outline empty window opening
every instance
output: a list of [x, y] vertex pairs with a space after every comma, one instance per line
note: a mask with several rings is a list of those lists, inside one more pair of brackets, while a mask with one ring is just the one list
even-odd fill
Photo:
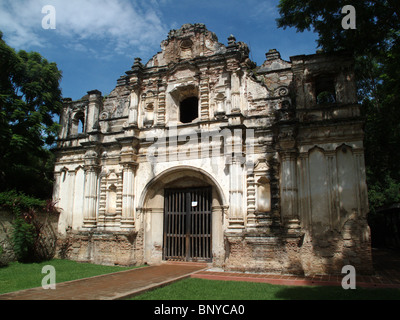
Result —
[[78, 126], [77, 133], [79, 134], [84, 132], [84, 129], [83, 118], [79, 118], [78, 121]]
[[84, 133], [85, 130], [84, 125], [84, 115], [83, 113], [79, 113], [75, 115], [72, 121], [72, 123], [71, 134], [74, 135]]
[[180, 106], [180, 122], [185, 123], [189, 123], [198, 118], [198, 98], [196, 97], [190, 97], [181, 101]]
[[335, 90], [334, 79], [331, 77], [326, 77], [324, 78], [318, 78], [316, 81], [316, 96], [317, 104], [326, 104], [335, 103], [336, 101]]

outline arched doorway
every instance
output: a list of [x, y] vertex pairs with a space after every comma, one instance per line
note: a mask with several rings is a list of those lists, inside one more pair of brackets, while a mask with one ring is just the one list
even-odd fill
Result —
[[199, 168], [188, 166], [180, 166], [165, 170], [150, 181], [143, 190], [139, 203], [141, 205], [140, 209], [143, 213], [144, 243], [144, 261], [149, 264], [157, 264], [167, 260], [198, 261], [212, 261], [215, 266], [222, 265], [225, 258], [224, 241], [223, 233], [226, 228], [224, 214], [227, 207], [223, 191], [215, 179], [210, 174]]
[[172, 188], [166, 188], [164, 191], [164, 225], [163, 248], [163, 260], [198, 261], [212, 261], [212, 187], [198, 187], [196, 188], [182, 188], [178, 189]]

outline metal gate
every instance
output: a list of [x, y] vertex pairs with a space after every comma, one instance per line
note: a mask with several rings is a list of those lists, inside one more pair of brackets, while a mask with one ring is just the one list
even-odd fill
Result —
[[179, 189], [165, 189], [164, 194], [164, 232], [163, 255], [163, 260], [200, 261], [210, 261], [212, 258], [211, 241], [212, 215], [211, 204], [212, 206], [211, 187], [205, 187], [203, 188]]

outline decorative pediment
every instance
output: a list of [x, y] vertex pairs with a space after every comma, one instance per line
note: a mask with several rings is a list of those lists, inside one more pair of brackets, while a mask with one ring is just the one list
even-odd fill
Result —
[[189, 60], [197, 57], [210, 56], [218, 53], [222, 53], [226, 51], [226, 47], [222, 44], [218, 42], [218, 38], [214, 33], [207, 30], [204, 24], [198, 23], [194, 24], [185, 24], [179, 29], [170, 31], [166, 40], [162, 41], [161, 46], [162, 51], [153, 56], [146, 65], [147, 67], [167, 65], [171, 63], [176, 63], [183, 60]]
[[269, 170], [269, 167], [265, 160], [259, 160], [255, 165], [254, 171], [259, 172], [265, 172]]

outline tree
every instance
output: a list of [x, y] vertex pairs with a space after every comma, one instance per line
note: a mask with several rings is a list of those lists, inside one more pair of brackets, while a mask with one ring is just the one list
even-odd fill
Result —
[[50, 146], [55, 142], [59, 126], [53, 120], [55, 115], [59, 114], [61, 106], [61, 91], [59, 84], [61, 77], [61, 72], [55, 63], [50, 63], [37, 52], [26, 52], [22, 50], [17, 53], [14, 49], [8, 46], [2, 38], [2, 34], [0, 31], [0, 191], [15, 189], [40, 198], [47, 198], [51, 196], [53, 163], [54, 157], [50, 150]]
[[[400, 67], [400, 2], [396, 0], [354, 0], [350, 1], [336, 0], [319, 1], [315, 0], [304, 1], [300, 0], [281, 0], [278, 6], [280, 15], [277, 21], [278, 26], [283, 28], [294, 27], [299, 31], [312, 30], [318, 34], [317, 46], [325, 52], [334, 52], [340, 50], [345, 50], [354, 57], [359, 99], [362, 112], [365, 118], [365, 154], [370, 206], [372, 212], [379, 206], [392, 203], [400, 200], [400, 75], [398, 71]], [[356, 12], [356, 29], [343, 29], [341, 23], [343, 18], [342, 9], [345, 5], [352, 5]]]

